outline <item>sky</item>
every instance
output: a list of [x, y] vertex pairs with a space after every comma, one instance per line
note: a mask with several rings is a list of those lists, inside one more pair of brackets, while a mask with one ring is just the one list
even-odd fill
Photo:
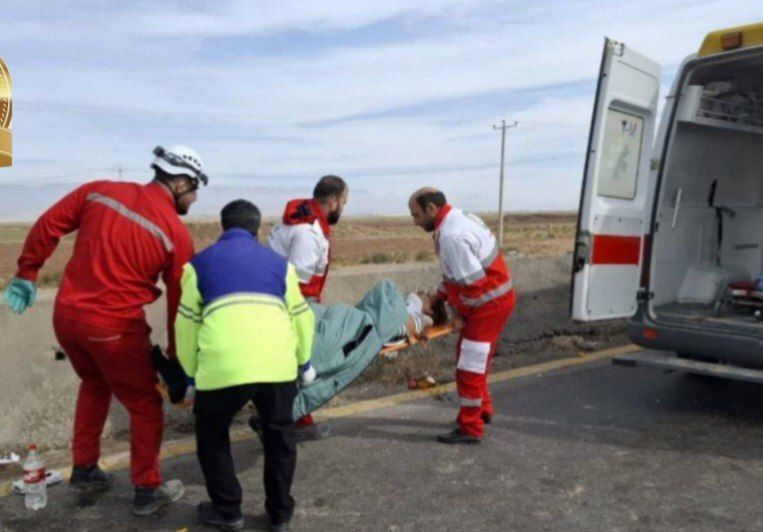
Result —
[[0, 55], [9, 67], [14, 82], [14, 166], [0, 169], [0, 221], [33, 219], [65, 192], [92, 179], [119, 179], [148, 182], [154, 145], [186, 144], [199, 152], [211, 181], [191, 214], [214, 215], [226, 203], [241, 196], [256, 202], [266, 214], [277, 214], [290, 197], [307, 197], [319, 176], [338, 173], [351, 185], [347, 214], [405, 214], [409, 193], [425, 184], [441, 188], [454, 205], [481, 212], [497, 210], [501, 133], [492, 127], [503, 119], [520, 124], [507, 133], [505, 206], [508, 211], [576, 210], [603, 38], [614, 38], [659, 62], [663, 68], [663, 96], [684, 56], [696, 52], [706, 32], [761, 20], [760, 7], [748, 0], [648, 0], [624, 2], [597, 0], [486, 1], [482, 0], [291, 1], [69, 1], [10, 0], [4, 3]]

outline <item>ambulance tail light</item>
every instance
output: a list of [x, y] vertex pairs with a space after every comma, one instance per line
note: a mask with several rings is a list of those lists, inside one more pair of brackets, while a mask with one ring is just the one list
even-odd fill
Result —
[[642, 330], [642, 336], [644, 339], [651, 340], [655, 340], [658, 338], [659, 334], [657, 329], [652, 328], [648, 327], [644, 327]]

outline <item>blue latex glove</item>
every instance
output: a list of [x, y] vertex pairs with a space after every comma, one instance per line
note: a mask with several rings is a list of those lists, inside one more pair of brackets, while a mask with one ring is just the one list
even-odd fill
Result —
[[306, 386], [310, 384], [315, 380], [316, 376], [316, 372], [309, 361], [307, 363], [299, 367], [299, 371], [300, 375], [301, 383]]
[[33, 306], [36, 300], [36, 288], [35, 284], [27, 280], [14, 277], [11, 281], [4, 293], [4, 300], [14, 313], [21, 314], [28, 308]]

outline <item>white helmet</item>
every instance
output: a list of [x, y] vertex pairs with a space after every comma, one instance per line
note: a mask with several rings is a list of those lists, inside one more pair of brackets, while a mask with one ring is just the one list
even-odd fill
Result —
[[203, 164], [201, 159], [196, 151], [186, 146], [180, 145], [174, 145], [166, 150], [160, 146], [156, 147], [153, 152], [156, 157], [151, 164], [151, 168], [158, 168], [167, 174], [172, 175], [187, 175], [192, 178], [199, 180], [206, 186], [208, 182], [208, 178], [203, 171]]

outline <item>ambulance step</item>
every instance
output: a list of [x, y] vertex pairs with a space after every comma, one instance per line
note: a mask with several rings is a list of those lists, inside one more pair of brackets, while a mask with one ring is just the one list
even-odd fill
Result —
[[645, 350], [622, 355], [612, 358], [614, 364], [625, 366], [641, 366], [683, 371], [689, 373], [698, 374], [757, 383], [763, 383], [763, 369], [753, 369], [715, 363], [705, 362], [681, 358], [670, 352], [649, 350]]

